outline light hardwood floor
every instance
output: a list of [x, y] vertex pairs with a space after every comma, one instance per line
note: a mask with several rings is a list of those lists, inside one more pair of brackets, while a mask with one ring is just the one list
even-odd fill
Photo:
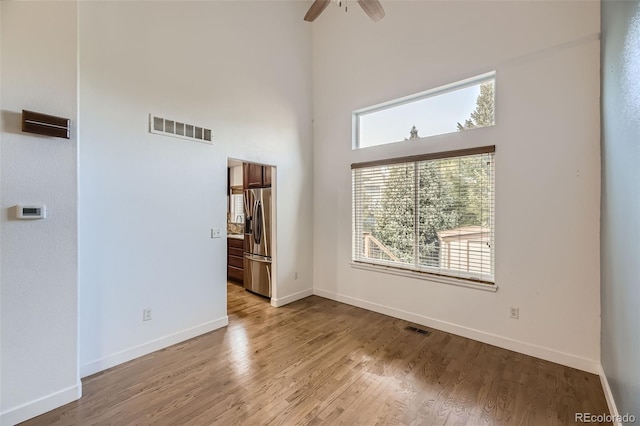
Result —
[[28, 425], [232, 425], [298, 424], [463, 425], [503, 424], [535, 426], [573, 424], [575, 412], [609, 413], [598, 376], [435, 330], [428, 337], [405, 329], [407, 322], [315, 296], [278, 308], [272, 308], [267, 300], [249, 293], [236, 284], [228, 284], [229, 326], [83, 379], [83, 398], [23, 424]]

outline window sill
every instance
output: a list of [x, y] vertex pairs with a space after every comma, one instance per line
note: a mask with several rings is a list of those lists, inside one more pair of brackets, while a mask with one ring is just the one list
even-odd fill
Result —
[[479, 290], [492, 292], [496, 292], [498, 289], [497, 285], [475, 282], [461, 278], [449, 277], [426, 273], [378, 265], [352, 261], [350, 263], [352, 268], [384, 273], [435, 282]]

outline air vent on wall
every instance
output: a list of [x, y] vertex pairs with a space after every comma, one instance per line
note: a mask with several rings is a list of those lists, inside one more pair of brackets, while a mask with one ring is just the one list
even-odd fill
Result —
[[167, 119], [150, 114], [149, 131], [152, 133], [176, 137], [195, 141], [203, 143], [212, 144], [212, 129]]

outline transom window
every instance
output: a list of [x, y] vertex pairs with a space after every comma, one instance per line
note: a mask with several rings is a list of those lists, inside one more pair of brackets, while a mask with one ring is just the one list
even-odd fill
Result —
[[494, 283], [494, 146], [393, 159], [352, 165], [353, 204], [352, 261], [460, 278], [489, 283]]
[[363, 109], [354, 112], [354, 148], [362, 148], [404, 141], [476, 128], [494, 125], [494, 97], [495, 73], [492, 72], [406, 97]]

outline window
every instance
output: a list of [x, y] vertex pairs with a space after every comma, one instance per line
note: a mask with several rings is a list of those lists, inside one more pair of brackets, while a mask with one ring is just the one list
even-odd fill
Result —
[[409, 157], [352, 165], [353, 205], [353, 235], [352, 258], [354, 262], [372, 264], [490, 283], [494, 281], [494, 146]]
[[434, 89], [404, 98], [371, 107], [354, 112], [354, 148], [362, 148], [454, 132], [469, 129], [494, 125], [494, 95], [495, 73], [489, 73]]

